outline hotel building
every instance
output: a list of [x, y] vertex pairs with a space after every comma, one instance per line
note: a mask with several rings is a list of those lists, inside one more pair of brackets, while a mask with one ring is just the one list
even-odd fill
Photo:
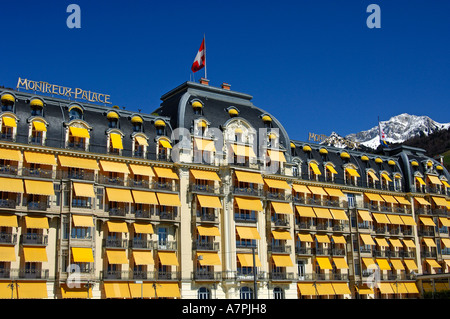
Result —
[[448, 289], [450, 266], [449, 173], [440, 162], [426, 156], [424, 150], [405, 146], [385, 150], [383, 154], [373, 154], [293, 140], [274, 116], [252, 104], [252, 96], [234, 91], [225, 83], [218, 87], [211, 86], [205, 78], [198, 83], [187, 82], [163, 95], [160, 107], [150, 114], [8, 89], [0, 89], [2, 111], [0, 115], [0, 298], [12, 299], [33, 298], [163, 298], [278, 299], [420, 298], [426, 291]]

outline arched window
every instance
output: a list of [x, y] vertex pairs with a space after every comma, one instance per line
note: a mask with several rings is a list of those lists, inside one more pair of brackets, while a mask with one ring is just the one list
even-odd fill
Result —
[[107, 115], [108, 123], [108, 127], [111, 128], [118, 128], [119, 113], [118, 115], [118, 113], [114, 111], [109, 111]]
[[1, 96], [1, 100], [2, 110], [3, 112], [8, 111], [13, 112], [15, 100], [14, 96], [11, 94], [6, 93]]
[[79, 119], [82, 120], [83, 118], [83, 110], [78, 106], [74, 105], [69, 108], [69, 119], [70, 121]]
[[240, 299], [253, 299], [253, 289], [249, 287], [241, 287], [240, 290]]
[[198, 289], [198, 299], [211, 299], [211, 293], [209, 289], [205, 287], [202, 287]]
[[31, 114], [33, 116], [42, 116], [43, 114], [43, 109], [44, 105], [43, 101], [37, 98], [30, 100]]

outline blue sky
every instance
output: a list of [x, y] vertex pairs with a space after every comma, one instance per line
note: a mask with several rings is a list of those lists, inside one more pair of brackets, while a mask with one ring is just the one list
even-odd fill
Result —
[[[328, 135], [333, 131], [345, 135], [376, 126], [378, 115], [382, 121], [404, 112], [417, 115], [427, 115], [439, 122], [450, 122], [450, 1], [399, 0], [341, 1], [329, 0], [263, 1], [151, 1], [16, 1], [1, 4], [2, 39], [0, 85], [15, 87], [18, 77], [110, 94], [112, 103], [136, 111], [151, 112], [159, 106], [161, 95], [190, 79], [190, 68], [205, 33], [206, 37], [208, 77], [212, 86], [219, 86], [223, 82], [231, 83], [231, 89], [252, 95], [254, 104], [272, 114], [280, 120], [292, 139], [307, 141], [309, 132]], [[372, 3], [379, 4], [381, 11], [381, 29], [368, 29], [366, 7]], [[66, 8], [73, 2], [81, 7], [81, 29], [68, 29]], [[195, 74], [196, 80], [205, 74], [202, 70]]]

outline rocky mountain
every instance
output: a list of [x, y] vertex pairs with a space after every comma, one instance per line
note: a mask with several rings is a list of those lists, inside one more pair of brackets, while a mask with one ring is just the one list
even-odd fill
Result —
[[[391, 118], [387, 121], [381, 121], [381, 127], [386, 137], [385, 139], [388, 143], [397, 144], [418, 136], [428, 136], [428, 135], [441, 130], [446, 130], [450, 128], [450, 123], [440, 123], [433, 120], [427, 116], [422, 116], [410, 115], [406, 113], [401, 114]], [[379, 127], [375, 126], [368, 130], [348, 135], [344, 138], [351, 141], [358, 142], [362, 145], [375, 150], [380, 144], [379, 131]], [[342, 147], [337, 145], [333, 146]]]

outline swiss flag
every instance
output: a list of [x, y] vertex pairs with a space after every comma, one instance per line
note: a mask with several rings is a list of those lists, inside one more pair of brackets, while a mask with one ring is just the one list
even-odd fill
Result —
[[191, 69], [194, 73], [200, 70], [204, 67], [205, 67], [206, 62], [205, 61], [205, 47], [204, 42], [205, 42], [204, 38], [201, 44], [201, 45], [193, 63]]

